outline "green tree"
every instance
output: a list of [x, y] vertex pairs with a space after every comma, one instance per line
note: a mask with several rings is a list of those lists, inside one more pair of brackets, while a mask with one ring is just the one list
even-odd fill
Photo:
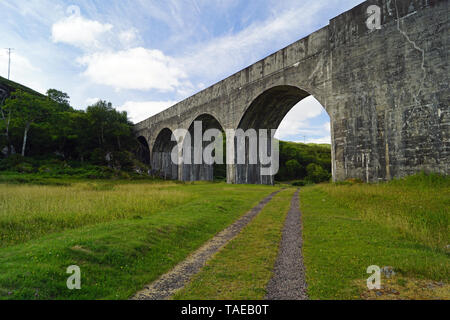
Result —
[[289, 179], [290, 180], [298, 179], [301, 178], [302, 168], [302, 167], [297, 160], [293, 159], [286, 162], [286, 168]]
[[312, 163], [307, 166], [307, 179], [315, 183], [325, 182], [330, 180], [331, 176], [331, 174], [321, 167], [321, 166], [314, 163]]
[[52, 109], [52, 104], [50, 100], [21, 90], [18, 90], [11, 94], [11, 97], [6, 100], [5, 110], [13, 117], [11, 118], [15, 125], [23, 129], [22, 156], [25, 156], [26, 147], [27, 145], [28, 135], [33, 124], [41, 124], [46, 120]]
[[69, 108], [70, 110], [70, 98], [67, 93], [62, 92], [55, 89], [49, 89], [47, 92], [47, 96], [53, 101], [55, 102], [62, 107], [64, 111], [67, 111]]
[[0, 111], [2, 123], [2, 130], [4, 130], [5, 141], [7, 146], [7, 155], [8, 157], [11, 153], [11, 147], [10, 130], [11, 116], [11, 112], [12, 110], [7, 108], [5, 104], [6, 97], [4, 97], [0, 103]]

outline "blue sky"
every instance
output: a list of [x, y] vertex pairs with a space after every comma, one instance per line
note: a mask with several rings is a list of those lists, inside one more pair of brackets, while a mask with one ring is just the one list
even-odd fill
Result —
[[[106, 1], [78, 0], [73, 1], [43, 0], [0, 0], [0, 48], [14, 47], [12, 57], [11, 80], [22, 83], [44, 93], [50, 87], [69, 93], [73, 107], [83, 109], [100, 99], [111, 101], [116, 108], [127, 111], [131, 119], [136, 122], [151, 116], [309, 34], [328, 24], [330, 19], [362, 2], [361, 0], [119, 0]], [[328, 115], [314, 98], [309, 97], [292, 109], [278, 129], [278, 137], [291, 141], [330, 142]], [[0, 76], [7, 77], [7, 51], [0, 49]]]

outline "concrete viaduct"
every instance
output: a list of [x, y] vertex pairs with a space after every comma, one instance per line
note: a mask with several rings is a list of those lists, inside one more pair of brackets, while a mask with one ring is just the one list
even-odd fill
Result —
[[[175, 144], [171, 139], [172, 131], [181, 128], [188, 130], [196, 120], [203, 120], [204, 126], [222, 129], [253, 128], [276, 129], [292, 107], [306, 97], [312, 95], [324, 106], [331, 119], [333, 180], [338, 181], [354, 177], [369, 182], [388, 180], [422, 171], [436, 172], [448, 174], [450, 149], [449, 74], [449, 21], [448, 0], [369, 0], [331, 20], [329, 25], [164, 111], [136, 125], [135, 132], [143, 147], [145, 157], [155, 171], [167, 178], [191, 181], [213, 179], [212, 167], [204, 166], [175, 165], [170, 160], [170, 153]], [[232, 183], [271, 183], [273, 179], [265, 180], [249, 166], [227, 165], [227, 182]]]

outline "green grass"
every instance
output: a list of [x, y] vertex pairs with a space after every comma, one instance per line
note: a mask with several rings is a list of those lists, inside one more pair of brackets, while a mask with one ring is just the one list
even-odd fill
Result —
[[449, 228], [448, 223], [450, 203], [449, 178], [434, 176], [417, 175], [406, 179], [378, 185], [355, 184], [341, 185], [323, 185], [302, 188], [301, 201], [304, 226], [304, 255], [309, 294], [312, 299], [360, 299], [361, 287], [357, 283], [364, 283], [369, 276], [366, 272], [368, 266], [375, 265], [382, 266], [391, 266], [404, 277], [448, 282], [450, 278], [450, 263], [448, 247], [449, 242]]
[[[230, 185], [219, 183], [199, 183], [189, 184], [155, 181], [87, 181], [59, 179], [30, 184], [0, 184], [0, 299], [126, 299], [168, 271], [220, 231], [232, 223], [270, 193], [281, 187]], [[421, 174], [401, 180], [375, 185], [347, 183], [302, 187], [301, 199], [304, 227], [304, 254], [309, 296], [313, 299], [360, 299], [368, 275], [365, 271], [369, 265], [392, 266], [399, 274], [397, 281], [408, 283], [408, 297], [424, 290], [411, 284], [427, 285], [430, 280], [450, 282], [449, 236], [450, 178]], [[178, 299], [260, 299], [264, 297], [266, 284], [271, 277], [284, 221], [294, 189], [288, 189], [276, 196], [266, 207], [242, 232], [214, 257], [189, 286], [174, 297]], [[69, 291], [66, 286], [66, 268], [71, 265], [80, 265], [82, 274], [82, 290]], [[439, 290], [448, 290], [448, 285]]]
[[[0, 213], [2, 244], [0, 251], [0, 299], [126, 299], [186, 258], [191, 253], [246, 212], [276, 188], [265, 186], [240, 186], [221, 184], [198, 183], [186, 185], [171, 183], [123, 183], [116, 185], [106, 184], [76, 183], [66, 187], [54, 186], [0, 185]], [[82, 289], [71, 291], [66, 288], [66, 268], [71, 265], [80, 265]]]
[[275, 196], [272, 200], [252, 222], [234, 239], [229, 243], [210, 260], [201, 272], [182, 290], [175, 295], [172, 299], [183, 300], [203, 300], [207, 299], [218, 300], [260, 300], [265, 297], [267, 284], [272, 276], [284, 224], [295, 189], [288, 189]]
[[32, 185], [10, 185], [0, 184], [0, 247], [21, 243], [48, 234], [95, 224], [117, 220], [147, 217], [154, 214], [196, 199], [200, 197], [198, 190], [190, 188], [184, 188], [180, 185], [173, 183], [115, 183], [107, 181], [100, 182], [83, 182], [61, 187]]

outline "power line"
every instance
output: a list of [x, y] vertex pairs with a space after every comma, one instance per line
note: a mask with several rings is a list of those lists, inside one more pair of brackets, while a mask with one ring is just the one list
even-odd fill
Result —
[[13, 48], [6, 48], [7, 51], [8, 49], [8, 80], [10, 80], [10, 73], [11, 57], [11, 51], [15, 49]]

